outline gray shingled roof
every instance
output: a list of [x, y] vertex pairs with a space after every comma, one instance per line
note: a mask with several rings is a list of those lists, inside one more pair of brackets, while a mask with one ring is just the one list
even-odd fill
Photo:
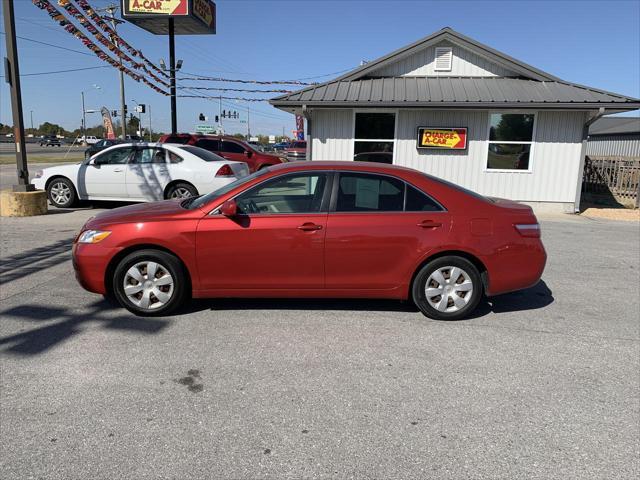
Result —
[[640, 134], [640, 117], [603, 117], [594, 122], [589, 129], [589, 135], [606, 135], [629, 134]]
[[445, 107], [491, 107], [582, 108], [595, 108], [599, 107], [633, 109], [640, 108], [640, 100], [613, 93], [560, 81], [540, 81], [516, 78], [490, 77], [387, 77], [352, 80], [348, 81], [332, 81], [271, 99], [270, 103], [277, 107], [297, 106], [348, 107], [410, 107], [414, 106]]

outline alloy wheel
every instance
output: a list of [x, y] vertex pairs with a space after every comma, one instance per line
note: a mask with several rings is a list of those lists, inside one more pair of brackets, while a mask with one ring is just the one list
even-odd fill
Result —
[[70, 187], [66, 183], [62, 182], [55, 182], [51, 187], [51, 196], [54, 203], [58, 205], [62, 205], [66, 204], [70, 200], [72, 193]]
[[149, 310], [157, 309], [168, 303], [171, 299], [174, 292], [174, 280], [169, 272], [168, 268], [157, 262], [151, 261], [143, 261], [135, 264], [128, 269], [124, 276], [123, 283], [124, 293], [129, 301], [134, 305], [142, 309]]
[[171, 193], [170, 198], [184, 198], [184, 199], [188, 198], [192, 196], [190, 191], [186, 188], [182, 187], [179, 187], [174, 189]]
[[425, 295], [427, 300], [431, 306], [440, 312], [457, 312], [466, 306], [469, 302], [473, 295], [473, 283], [468, 273], [461, 268], [453, 266], [444, 266], [431, 273], [426, 283], [425, 290]]

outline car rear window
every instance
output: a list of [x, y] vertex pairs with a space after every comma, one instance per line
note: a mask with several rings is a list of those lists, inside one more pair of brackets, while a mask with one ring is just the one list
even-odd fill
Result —
[[190, 137], [188, 136], [176, 135], [170, 135], [165, 141], [164, 143], [171, 143], [184, 145], [186, 144], [190, 141]]
[[192, 154], [207, 162], [220, 161], [224, 161], [225, 159], [209, 151], [199, 147], [187, 145], [184, 145], [179, 148]]

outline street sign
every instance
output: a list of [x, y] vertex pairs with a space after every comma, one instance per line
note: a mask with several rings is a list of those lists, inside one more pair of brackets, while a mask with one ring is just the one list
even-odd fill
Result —
[[202, 124], [198, 125], [196, 125], [195, 130], [198, 133], [202, 133], [206, 134], [213, 133], [216, 131], [216, 127], [212, 125]]
[[275, 143], [276, 139], [275, 140], [275, 135], [269, 135], [269, 139], [268, 140], [270, 144], [271, 144]]

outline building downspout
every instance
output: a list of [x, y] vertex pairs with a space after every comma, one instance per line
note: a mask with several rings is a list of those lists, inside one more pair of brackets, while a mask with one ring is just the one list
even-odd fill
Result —
[[581, 196], [583, 179], [586, 154], [588, 133], [590, 125], [603, 116], [604, 116], [606, 111], [604, 107], [600, 107], [597, 113], [586, 121], [583, 127], [581, 148], [579, 170], [576, 191], [574, 206], [574, 213], [579, 213], [580, 209]]
[[312, 124], [311, 111], [308, 109], [306, 104], [302, 106], [302, 113], [307, 122], [307, 127], [306, 140], [307, 144], [306, 155], [306, 160], [312, 160]]

